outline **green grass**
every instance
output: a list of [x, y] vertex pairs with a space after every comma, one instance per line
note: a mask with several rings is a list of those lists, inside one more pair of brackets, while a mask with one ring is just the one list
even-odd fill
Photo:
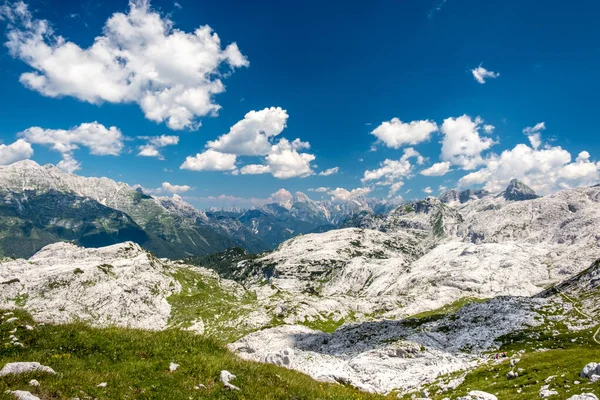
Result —
[[355, 320], [355, 317], [353, 313], [349, 313], [345, 318], [341, 318], [337, 321], [330, 318], [320, 319], [316, 319], [312, 321], [308, 321], [300, 322], [300, 324], [313, 329], [328, 333], [333, 333], [341, 326], [346, 322]]
[[[319, 383], [304, 374], [272, 365], [243, 361], [228, 351], [213, 339], [174, 329], [158, 332], [116, 328], [97, 329], [81, 324], [51, 325], [36, 325], [25, 312], [15, 311], [18, 321], [0, 326], [0, 366], [15, 361], [37, 361], [54, 369], [58, 375], [38, 374], [40, 373], [8, 376], [0, 379], [0, 399], [11, 399], [6, 390], [28, 390], [42, 399], [68, 399], [72, 397], [106, 399], [274, 399], [377, 399], [382, 397], [368, 394], [340, 385]], [[225, 389], [218, 379], [221, 370], [227, 370], [238, 376], [232, 383], [241, 388], [239, 392]], [[25, 346], [21, 348], [3, 344], [16, 326], [16, 335]], [[171, 361], [181, 365], [175, 372], [168, 372]], [[38, 379], [40, 387], [28, 387], [29, 379]], [[30, 332], [22, 327], [27, 323], [36, 328]], [[107, 382], [107, 387], [100, 388], [96, 386], [102, 382]], [[193, 389], [200, 384], [206, 385], [206, 389]]]
[[256, 299], [249, 291], [241, 298], [237, 297], [219, 284], [218, 278], [212, 278], [190, 269], [182, 268], [173, 273], [174, 278], [183, 286], [181, 292], [168, 297], [167, 301], [171, 304], [171, 315], [169, 325], [186, 328], [192, 325], [193, 321], [201, 320], [205, 328], [205, 335], [211, 336], [223, 342], [230, 342], [238, 339], [251, 331], [252, 329], [240, 323], [232, 323], [232, 321], [238, 320], [256, 309]]

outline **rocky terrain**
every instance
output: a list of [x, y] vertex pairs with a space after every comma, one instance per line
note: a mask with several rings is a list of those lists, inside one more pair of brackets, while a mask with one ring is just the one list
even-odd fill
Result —
[[[527, 398], [531, 395], [576, 395], [574, 387], [593, 390], [592, 378], [575, 384], [573, 378], [587, 363], [600, 360], [597, 324], [600, 298], [597, 294], [600, 251], [600, 187], [574, 188], [540, 198], [521, 182], [512, 181], [505, 191], [493, 194], [482, 191], [451, 191], [439, 197], [404, 203], [387, 213], [375, 213], [372, 208], [360, 208], [341, 224], [347, 227], [298, 235], [280, 244], [273, 252], [258, 254], [236, 249], [178, 260], [157, 258], [133, 241], [102, 247], [85, 248], [61, 241], [46, 246], [29, 258], [0, 262], [0, 308], [26, 310], [38, 322], [66, 324], [81, 321], [96, 327], [118, 327], [163, 331], [179, 328], [216, 339], [244, 359], [274, 364], [307, 374], [322, 382], [347, 384], [366, 392], [397, 396], [476, 398], [478, 389], [503, 398]], [[78, 187], [81, 177], [62, 183], [64, 176], [57, 173], [56, 187], [85, 202], [110, 206], [111, 211], [97, 216], [142, 230], [143, 223], [133, 217], [139, 210], [117, 196], [113, 182], [93, 181], [114, 188], [94, 193]], [[263, 212], [281, 219], [295, 213], [316, 224], [332, 220], [327, 208], [297, 194], [286, 203], [264, 207], [249, 220], [261, 235]], [[179, 199], [157, 198], [122, 189], [167, 216], [207, 221], [204, 227], [212, 227], [212, 216], [200, 213]], [[10, 175], [3, 185], [8, 200], [24, 204], [36, 197], [55, 193], [29, 177], [19, 183], [36, 194], [17, 190], [18, 179]], [[247, 233], [243, 219], [224, 215], [238, 223], [228, 223], [229, 229]], [[552, 368], [559, 368], [564, 379], [541, 383]], [[43, 168], [44, 182], [54, 172], [50, 167], [31, 166], [35, 172]], [[4, 346], [26, 346], [16, 334]], [[506, 360], [489, 356], [507, 351]], [[117, 225], [103, 224], [108, 232]], [[89, 229], [92, 238], [99, 232]]]

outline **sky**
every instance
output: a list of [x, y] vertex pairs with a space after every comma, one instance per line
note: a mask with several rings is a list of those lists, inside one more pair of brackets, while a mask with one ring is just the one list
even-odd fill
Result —
[[33, 0], [28, 3], [10, 1], [0, 8], [0, 30], [4, 44], [0, 50], [0, 166], [27, 158], [84, 176], [105, 176], [162, 195], [179, 195], [199, 208], [238, 205], [248, 208], [272, 200], [279, 189], [304, 192], [314, 199], [343, 200], [359, 196], [393, 199], [423, 198], [456, 187], [502, 190], [512, 178], [521, 179], [541, 194], [600, 183], [600, 136], [595, 119], [600, 108], [600, 27], [597, 23], [600, 4], [592, 1], [506, 1], [442, 0], [349, 2], [336, 0], [292, 2], [213, 0], [141, 1], [69, 1]]

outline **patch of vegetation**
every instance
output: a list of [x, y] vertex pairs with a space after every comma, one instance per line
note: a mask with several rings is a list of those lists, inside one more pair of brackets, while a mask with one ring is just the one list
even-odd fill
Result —
[[84, 272], [81, 268], [77, 268], [74, 270], [74, 274], [83, 274]]
[[113, 266], [109, 264], [102, 264], [97, 266], [97, 268], [101, 270], [104, 274], [114, 277], [115, 275], [115, 273], [113, 271]]
[[249, 329], [241, 324], [236, 324], [235, 320], [239, 320], [254, 310], [256, 299], [252, 293], [247, 292], [240, 298], [220, 286], [218, 279], [200, 273], [190, 268], [180, 268], [172, 275], [182, 286], [181, 292], [168, 297], [167, 301], [171, 304], [170, 326], [189, 327], [196, 321], [202, 320], [205, 330], [205, 334], [226, 342], [231, 342], [249, 333]]
[[16, 306], [20, 307], [24, 307], [26, 305], [29, 295], [26, 293], [23, 293], [19, 294], [10, 300], [14, 302]]
[[[481, 303], [487, 301], [487, 299], [483, 299], [470, 297], [464, 297], [455, 301], [440, 308], [433, 310], [425, 311], [407, 318], [403, 322], [406, 326], [417, 327], [426, 323], [436, 321], [456, 312], [466, 305], [472, 303]], [[439, 329], [443, 332], [443, 326]]]
[[305, 321], [301, 323], [303, 325], [312, 329], [318, 330], [327, 333], [333, 333], [341, 326], [346, 322], [352, 321], [356, 320], [353, 313], [349, 313], [347, 316], [336, 321], [330, 317], [323, 319], [316, 319], [312, 321]]
[[[34, 326], [34, 330], [19, 329], [19, 337], [25, 348], [13, 346], [0, 349], [0, 365], [12, 361], [34, 360], [53, 368], [59, 374], [51, 375], [38, 373], [6, 376], [0, 382], [0, 399], [11, 399], [6, 390], [27, 390], [43, 399], [93, 398], [104, 399], [170, 399], [174, 400], [203, 399], [324, 399], [336, 400], [349, 399], [379, 399], [383, 397], [366, 393], [341, 385], [320, 383], [301, 373], [273, 365], [244, 361], [234, 355], [213, 339], [174, 329], [158, 332], [116, 328], [97, 329], [81, 324], [51, 325], [35, 325], [30, 316], [20, 311], [13, 311], [20, 321], [10, 324], [0, 324], [0, 343], [4, 343], [15, 326], [28, 324]], [[226, 390], [219, 380], [219, 374], [224, 369], [238, 376], [233, 382], [241, 391]], [[31, 387], [27, 384], [32, 378], [41, 382], [39, 387]], [[181, 366], [174, 372], [168, 372], [171, 361]], [[106, 388], [96, 387], [100, 382], [107, 382]], [[194, 389], [202, 383], [206, 388]]]

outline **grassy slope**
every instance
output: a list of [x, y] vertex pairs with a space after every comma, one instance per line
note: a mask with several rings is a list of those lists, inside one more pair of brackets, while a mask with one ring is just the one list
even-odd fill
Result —
[[[380, 397], [360, 392], [344, 386], [320, 383], [303, 374], [272, 365], [243, 361], [232, 354], [214, 340], [177, 330], [154, 332], [118, 328], [98, 329], [79, 324], [35, 326], [33, 331], [24, 330], [23, 325], [27, 323], [35, 325], [27, 314], [16, 311], [19, 321], [0, 324], [0, 365], [13, 361], [37, 361], [56, 370], [58, 375], [30, 374], [0, 378], [0, 399], [10, 399], [5, 390], [28, 390], [43, 399], [64, 399], [89, 396], [99, 399], [324, 399], [375, 399]], [[221, 370], [227, 370], [237, 375], [237, 379], [231, 382], [242, 389], [238, 392], [225, 389], [218, 379]], [[22, 348], [7, 345], [9, 332], [17, 327], [16, 335], [26, 347]], [[29, 379], [38, 379], [40, 387], [32, 388], [28, 386]], [[181, 365], [175, 372], [168, 372], [171, 361]], [[204, 384], [207, 389], [193, 389], [198, 384]], [[100, 382], [108, 382], [105, 388], [96, 387]]]
[[173, 275], [183, 287], [180, 293], [169, 296], [167, 300], [171, 305], [171, 316], [169, 321], [170, 325], [185, 328], [189, 327], [194, 320], [202, 320], [205, 327], [205, 334], [225, 343], [235, 341], [251, 331], [251, 329], [242, 324], [233, 325], [231, 321], [247, 315], [256, 309], [256, 299], [253, 294], [248, 292], [240, 298], [229, 292], [219, 284], [218, 279], [199, 274], [191, 269], [180, 268]]

